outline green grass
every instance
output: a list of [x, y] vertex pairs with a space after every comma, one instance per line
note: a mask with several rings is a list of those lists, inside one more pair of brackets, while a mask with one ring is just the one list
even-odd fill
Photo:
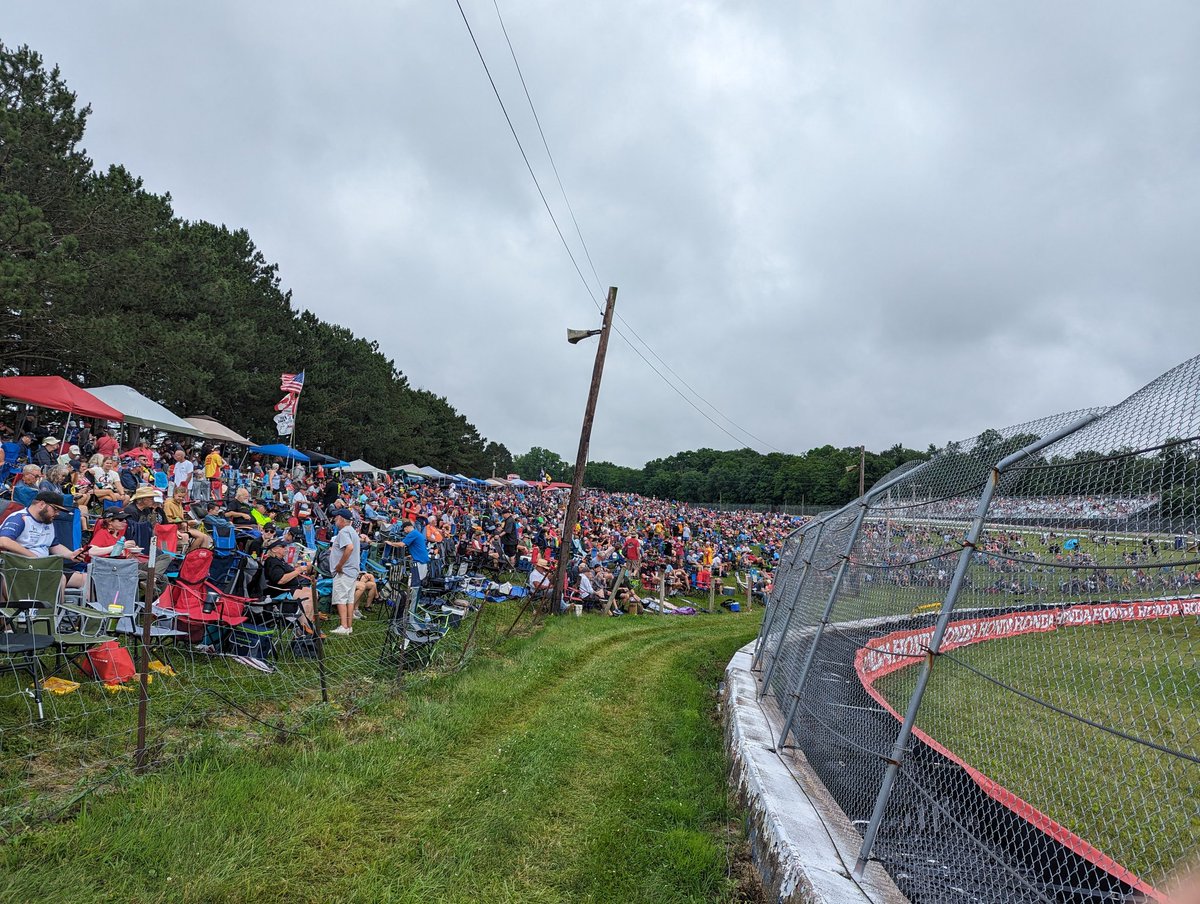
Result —
[[[1070, 719], [1027, 701], [943, 656], [933, 673], [916, 725], [976, 768], [1143, 877], [1155, 882], [1192, 852], [1200, 835], [1200, 767]], [[1061, 628], [1053, 632], [985, 642], [953, 651], [952, 656], [1012, 687], [1088, 719], [1195, 756], [1200, 743], [1200, 649], [1195, 620], [1182, 618], [1100, 626]], [[907, 668], [879, 682], [878, 688], [903, 713], [917, 670]]]
[[30, 829], [0, 851], [0, 899], [96, 901], [313, 901], [614, 902], [723, 901], [735, 893], [728, 869], [730, 823], [715, 706], [716, 683], [729, 656], [756, 633], [759, 609], [752, 614], [675, 617], [553, 619], [537, 634], [490, 645], [460, 673], [413, 677], [403, 695], [381, 679], [349, 715], [339, 706], [308, 722], [303, 739], [261, 732], [256, 743], [215, 731], [177, 763], [89, 800], [67, 821]]

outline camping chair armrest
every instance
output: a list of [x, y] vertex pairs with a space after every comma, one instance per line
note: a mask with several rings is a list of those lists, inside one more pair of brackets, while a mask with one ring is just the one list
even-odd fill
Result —
[[26, 623], [31, 627], [42, 621], [47, 627], [47, 633], [52, 632], [53, 619], [49, 610], [44, 607], [40, 609], [26, 609], [0, 608], [0, 619], [3, 623], [3, 628], [16, 628], [16, 618], [24, 613]]
[[91, 608], [80, 607], [65, 603], [59, 603], [55, 608], [55, 614], [70, 614], [91, 620], [105, 620], [115, 618], [127, 614], [123, 612], [115, 614], [101, 611], [97, 609]]

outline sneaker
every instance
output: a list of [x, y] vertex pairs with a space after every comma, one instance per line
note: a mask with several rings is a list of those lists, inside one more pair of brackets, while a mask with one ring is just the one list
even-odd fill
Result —
[[365, 617], [364, 613], [360, 611], [356, 610], [353, 614], [353, 619], [361, 619]]
[[330, 634], [335, 635], [348, 635], [352, 634], [352, 628], [340, 626], [331, 631]]

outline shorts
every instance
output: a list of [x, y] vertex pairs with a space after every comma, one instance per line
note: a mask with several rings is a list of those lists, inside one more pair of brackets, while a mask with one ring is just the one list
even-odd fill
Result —
[[356, 575], [343, 574], [334, 575], [332, 589], [332, 605], [350, 605], [354, 602]]
[[429, 564], [413, 562], [409, 575], [410, 579], [410, 587], [421, 587], [428, 576], [429, 568]]

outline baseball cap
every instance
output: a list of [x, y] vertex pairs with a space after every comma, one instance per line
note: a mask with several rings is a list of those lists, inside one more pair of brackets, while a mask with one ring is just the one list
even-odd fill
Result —
[[74, 444], [69, 447], [69, 453], [73, 455], [81, 455], [81, 450], [79, 446]]
[[264, 551], [269, 551], [289, 545], [287, 541], [281, 539], [277, 539], [268, 543], [264, 547]]
[[41, 491], [36, 494], [34, 501], [44, 502], [53, 506], [63, 511], [67, 510], [65, 500], [62, 494], [52, 491]]
[[341, 517], [347, 520], [352, 520], [352, 514], [347, 508], [337, 508], [330, 513], [330, 517]]

